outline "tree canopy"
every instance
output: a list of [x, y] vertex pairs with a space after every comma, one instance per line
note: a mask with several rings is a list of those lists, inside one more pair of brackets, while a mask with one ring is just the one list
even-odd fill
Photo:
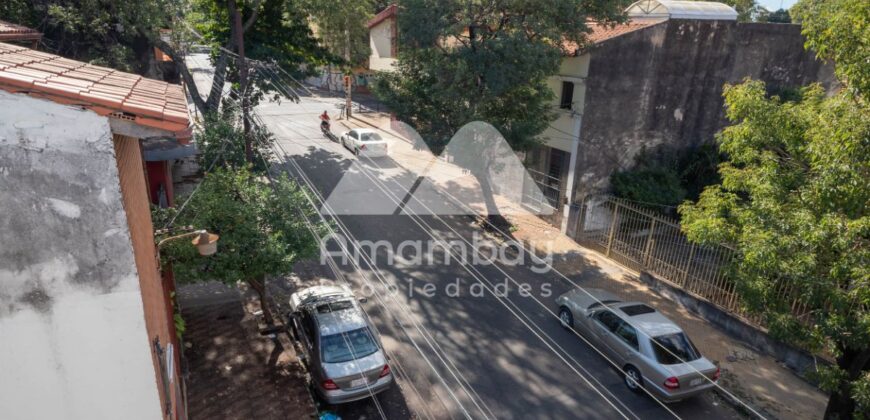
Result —
[[[205, 229], [220, 236], [217, 253], [207, 258], [198, 256], [195, 249], [183, 241], [171, 242], [162, 250], [163, 263], [171, 263], [178, 278], [185, 282], [191, 282], [215, 280], [233, 285], [241, 281], [249, 283], [261, 295], [261, 300], [265, 303], [265, 282], [269, 277], [289, 274], [297, 261], [314, 256], [319, 249], [319, 243], [308, 228], [303, 217], [311, 217], [313, 211], [305, 200], [302, 188], [284, 175], [271, 182], [245, 168], [229, 169], [221, 167], [207, 174], [180, 214], [173, 208], [155, 210], [155, 225], [164, 225], [178, 214], [173, 226], [191, 226], [197, 229]], [[321, 235], [319, 225], [315, 225], [316, 234]], [[264, 304], [264, 314], [270, 315]]]
[[153, 0], [149, 1], [129, 0], [11, 0], [0, 2], [0, 14], [4, 19], [40, 30], [44, 33], [43, 42], [49, 50], [70, 58], [141, 74], [148, 74], [154, 58], [152, 38], [156, 38], [158, 29], [171, 28], [171, 19], [180, 7], [179, 2], [168, 0]]
[[762, 316], [773, 335], [814, 352], [834, 355], [837, 364], [821, 367], [817, 375], [822, 387], [832, 393], [825, 418], [850, 418], [870, 411], [870, 227], [870, 181], [870, 106], [867, 101], [868, 72], [867, 2], [847, 0], [836, 2], [805, 0], [795, 8], [808, 43], [820, 56], [834, 59], [845, 90], [829, 98], [818, 84], [803, 89], [796, 98], [772, 97], [762, 82], [750, 81], [725, 88], [726, 115], [733, 124], [722, 131], [717, 140], [727, 159], [720, 167], [721, 183], [706, 188], [697, 203], [682, 204], [683, 228], [691, 240], [703, 243], [728, 243], [736, 249], [736, 257], [728, 271], [747, 307]]
[[364, 25], [374, 14], [377, 3], [373, 0], [358, 0], [354, 1], [334, 0], [305, 0], [300, 3], [300, 7], [311, 17], [311, 21], [315, 24], [317, 35], [333, 56], [340, 57], [344, 60], [344, 64], [352, 67], [364, 64], [370, 55], [368, 28]]

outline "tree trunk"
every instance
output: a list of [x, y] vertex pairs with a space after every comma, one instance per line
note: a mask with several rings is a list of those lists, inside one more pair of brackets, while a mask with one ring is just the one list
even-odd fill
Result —
[[246, 160], [250, 165], [254, 161], [250, 120], [249, 113], [248, 70], [245, 56], [244, 39], [244, 31], [241, 16], [241, 12], [238, 8], [235, 0], [228, 0], [228, 5], [233, 21], [233, 33], [238, 55], [238, 62], [239, 80], [244, 133], [245, 151]]
[[505, 233], [509, 233], [510, 224], [505, 217], [501, 215], [495, 202], [494, 193], [490, 184], [489, 178], [485, 172], [483, 173], [474, 172], [474, 176], [478, 181], [486, 206], [486, 219], [488, 223], [485, 228], [492, 231]]
[[171, 58], [178, 68], [182, 78], [198, 111], [202, 114], [205, 114], [206, 108], [205, 103], [201, 97], [193, 78], [182, 56], [170, 45], [161, 39], [158, 38], [153, 41], [157, 47]]
[[[226, 78], [229, 56], [226, 52], [221, 51], [216, 63], [210, 92], [205, 104], [205, 109], [209, 112], [213, 112], [218, 110], [223, 92], [223, 89]], [[228, 49], [232, 49], [235, 45], [233, 41], [229, 41], [226, 47]]]
[[850, 420], [854, 418], [857, 408], [855, 401], [851, 396], [851, 382], [857, 380], [865, 372], [870, 369], [870, 348], [861, 350], [849, 349], [841, 349], [843, 355], [837, 359], [837, 365], [846, 372], [846, 378], [835, 391], [831, 395], [825, 413], [824, 418], [830, 420]]
[[261, 308], [265, 323], [269, 326], [274, 326], [274, 318], [269, 308], [267, 295], [267, 291], [265, 283], [265, 278], [252, 278], [247, 280], [248, 284], [256, 291], [259, 297]]

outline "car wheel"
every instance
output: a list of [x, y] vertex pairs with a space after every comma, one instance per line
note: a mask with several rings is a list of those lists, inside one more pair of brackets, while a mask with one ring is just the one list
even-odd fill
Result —
[[634, 366], [629, 365], [624, 368], [624, 380], [625, 384], [631, 391], [636, 392], [640, 392], [642, 387], [643, 381], [642, 377], [640, 373]]
[[570, 310], [566, 307], [562, 306], [559, 312], [559, 319], [561, 324], [564, 328], [569, 329], [573, 328], [573, 315]]

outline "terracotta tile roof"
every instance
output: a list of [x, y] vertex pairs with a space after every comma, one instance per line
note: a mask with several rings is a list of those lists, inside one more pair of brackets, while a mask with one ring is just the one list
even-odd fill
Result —
[[366, 25], [370, 29], [375, 26], [387, 19], [391, 17], [397, 16], [398, 8], [397, 4], [392, 4], [369, 20]]
[[14, 24], [0, 20], [0, 41], [16, 41], [39, 40], [42, 38], [42, 33], [30, 28], [23, 26]]
[[181, 137], [188, 137], [190, 121], [184, 92], [181, 86], [145, 78], [141, 76], [68, 59], [55, 55], [9, 44], [0, 43], [0, 88], [14, 93], [26, 93], [32, 96], [43, 97], [61, 103], [86, 107], [99, 114], [130, 120], [140, 125], [162, 129], [176, 133]]
[[[598, 44], [625, 34], [649, 27], [665, 21], [667, 19], [641, 19], [629, 21], [623, 24], [612, 25], [599, 23], [592, 21], [586, 23], [590, 31], [587, 35], [588, 45]], [[569, 41], [563, 42], [563, 49], [571, 55], [576, 55], [580, 53], [582, 49], [578, 47], [577, 43]]]

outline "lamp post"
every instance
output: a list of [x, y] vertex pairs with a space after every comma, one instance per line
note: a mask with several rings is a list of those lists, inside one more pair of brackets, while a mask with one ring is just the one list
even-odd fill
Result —
[[157, 263], [159, 269], [160, 263], [160, 247], [170, 241], [196, 236], [190, 243], [197, 247], [198, 251], [201, 256], [211, 256], [216, 252], [219, 235], [210, 233], [203, 229], [166, 238], [158, 242], [156, 246], [157, 250]]

